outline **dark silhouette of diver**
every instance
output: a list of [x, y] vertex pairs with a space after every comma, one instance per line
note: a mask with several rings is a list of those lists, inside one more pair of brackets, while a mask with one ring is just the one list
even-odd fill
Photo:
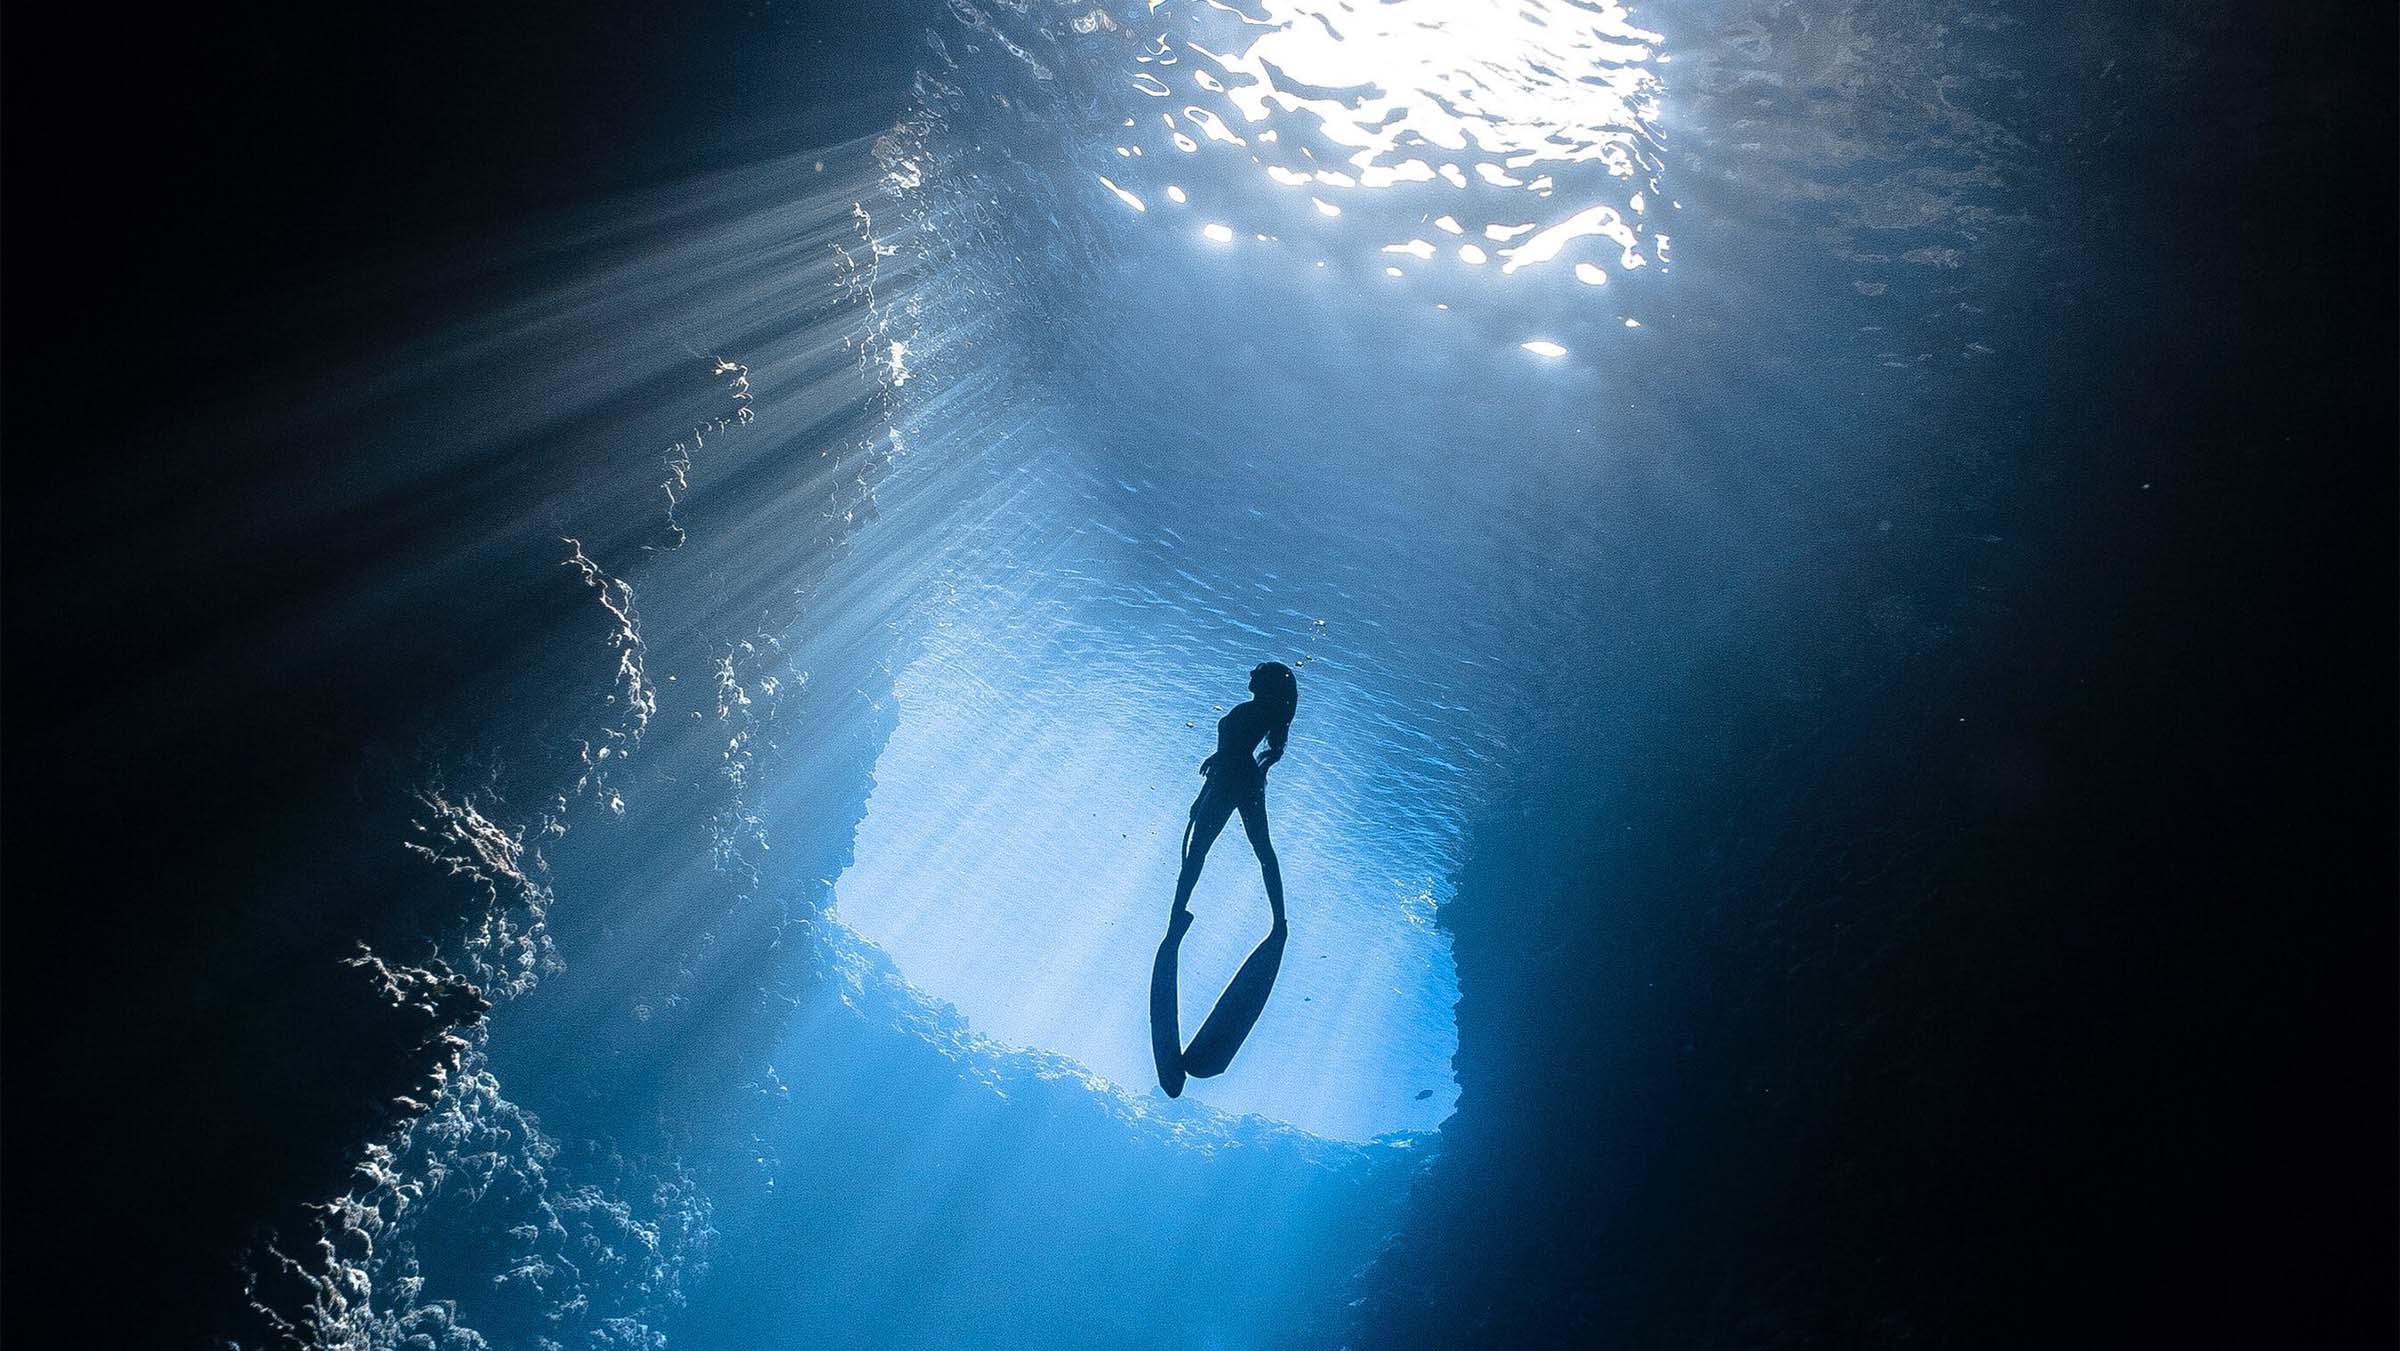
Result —
[[[1272, 989], [1288, 934], [1280, 867], [1270, 839], [1264, 797], [1267, 770], [1283, 757], [1297, 702], [1297, 679], [1289, 666], [1270, 661], [1253, 668], [1248, 681], [1253, 696], [1218, 720], [1218, 747], [1199, 767], [1207, 780], [1191, 808], [1183, 843], [1181, 868], [1167, 932], [1154, 965], [1151, 999], [1153, 1046], [1162, 1088], [1172, 1097], [1180, 1095], [1187, 1077], [1209, 1077], [1224, 1072], [1257, 1020]], [[1244, 963], [1188, 1048], [1180, 1043], [1177, 979], [1180, 942], [1194, 919], [1188, 904], [1209, 849], [1236, 810], [1259, 863], [1272, 915], [1270, 933]], [[1263, 739], [1267, 748], [1262, 756], [1256, 750]]]

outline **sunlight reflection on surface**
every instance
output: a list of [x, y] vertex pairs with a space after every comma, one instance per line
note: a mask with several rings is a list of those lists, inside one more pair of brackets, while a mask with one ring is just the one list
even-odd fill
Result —
[[[1242, 155], [1270, 186], [1301, 191], [1323, 215], [1339, 215], [1338, 195], [1388, 194], [1386, 218], [1440, 214], [1451, 234], [1478, 230], [1494, 241], [1532, 237], [1494, 250], [1504, 274], [1556, 262], [1572, 270], [1663, 266], [1668, 240], [1650, 218], [1662, 199], [1658, 119], [1660, 36], [1633, 23], [1623, 5], [1544, 0], [1487, 0], [1465, 5], [1434, 0], [1259, 0], [1254, 14], [1221, 5], [1163, 8], [1155, 17], [1167, 24], [1134, 59], [1132, 102], [1167, 101], [1150, 119], [1127, 119], [1165, 134], [1164, 146], [1192, 155]], [[1270, 199], [1234, 202], [1254, 215], [1275, 211]], [[1458, 255], [1468, 266], [1484, 261], [1479, 250]], [[1420, 241], [1377, 242], [1398, 250]]]

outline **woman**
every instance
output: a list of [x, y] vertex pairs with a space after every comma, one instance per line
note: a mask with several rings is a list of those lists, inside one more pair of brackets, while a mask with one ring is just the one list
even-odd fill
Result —
[[[1296, 677], [1292, 669], [1279, 662], [1265, 662], [1251, 671], [1248, 686], [1254, 697], [1231, 710], [1218, 722], [1218, 747], [1199, 767], [1207, 780], [1192, 807], [1183, 847], [1183, 862], [1170, 922], [1189, 923], [1188, 903], [1208, 851], [1233, 811], [1239, 810], [1247, 836], [1260, 864], [1272, 915], [1272, 933], [1281, 934], [1286, 929], [1279, 863], [1270, 840], [1264, 801], [1266, 771], [1283, 757], [1297, 701]], [[1263, 756], [1255, 755], [1262, 738], [1268, 748]]]
[[[1266, 661], [1249, 673], [1252, 699], [1234, 708], [1218, 721], [1218, 747], [1200, 766], [1207, 781], [1191, 808], [1183, 845], [1182, 865], [1167, 934], [1154, 965], [1151, 1008], [1153, 1040], [1161, 1084], [1171, 1097], [1181, 1092], [1186, 1076], [1206, 1077], [1222, 1073], [1256, 1021], [1271, 990], [1288, 933], [1279, 864], [1270, 839], [1264, 803], [1265, 772], [1283, 756], [1297, 701], [1296, 677], [1287, 665]], [[1207, 852], [1231, 814], [1238, 810], [1262, 873], [1272, 917], [1271, 931], [1239, 971], [1189, 1047], [1180, 1045], [1177, 1011], [1176, 970], [1180, 940], [1194, 920], [1188, 904]], [[1262, 739], [1267, 752], [1256, 754]]]

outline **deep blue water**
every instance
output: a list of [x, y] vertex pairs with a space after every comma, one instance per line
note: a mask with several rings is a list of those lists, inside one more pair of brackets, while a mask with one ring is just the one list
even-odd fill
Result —
[[[2350, 349], [2284, 334], [2230, 263], [2329, 269], [2251, 212], [2278, 139], [2224, 106], [2250, 21], [2211, 10], [2174, 23], [1899, 4], [950, 4], [804, 45], [691, 38], [705, 168], [621, 110], [559, 141], [630, 163], [607, 188], [371, 266], [334, 252], [390, 318], [350, 319], [343, 284], [308, 278], [271, 322], [283, 361], [242, 376], [191, 435], [222, 454], [131, 477], [139, 539], [225, 591], [195, 586], [140, 629], [166, 675], [105, 686], [86, 709], [153, 700], [166, 739], [93, 711], [86, 774], [155, 755], [186, 767], [134, 802], [185, 805], [215, 901], [158, 924], [155, 1004], [192, 1028], [162, 1059], [216, 1173], [125, 1162], [126, 1195], [186, 1184], [222, 1216], [187, 1298], [244, 1347], [2055, 1345], [2135, 1327], [2195, 1259], [2157, 1239], [2264, 1173], [2216, 1064], [2274, 1060], [2290, 1027], [2260, 1011], [2390, 915], [2340, 871], [2389, 797], [2388, 765], [2335, 757], [2313, 790], [2242, 796], [2261, 709], [2388, 733], [2352, 696], [2390, 664], [2323, 662], [2263, 693], [2281, 615], [2329, 600], [2290, 524], [2390, 477], [2349, 444], [2336, 366], [2290, 362], [2321, 445], [2258, 450], [2293, 417], [2245, 382], [2280, 356]], [[1145, 1006], [1197, 763], [1255, 661], [1296, 667], [1300, 713], [1268, 791], [1293, 931], [1273, 1000], [1230, 1071], [1170, 1101], [1153, 1079]], [[1181, 970], [1187, 1032], [1267, 925], [1238, 826], [1211, 853]], [[2306, 892], [2267, 937], [2189, 899], [2215, 876]], [[2292, 844], [2222, 860], [2179, 839], [2236, 820]], [[145, 594], [154, 565], [132, 548], [82, 583]], [[65, 1082], [110, 1080], [70, 1048]]]

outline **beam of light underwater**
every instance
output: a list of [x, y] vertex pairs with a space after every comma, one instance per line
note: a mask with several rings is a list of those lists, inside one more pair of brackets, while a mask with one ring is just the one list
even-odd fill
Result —
[[[791, 596], [713, 587], [688, 606], [647, 606], [624, 576], [649, 557], [641, 591], [669, 580], [680, 539], [663, 479], [698, 458], [712, 476], [784, 462], [790, 491], [759, 566], [789, 574], [826, 535], [827, 506], [872, 451], [850, 431], [797, 425], [752, 436], [747, 363], [703, 357], [698, 336], [741, 342], [796, 406], [843, 407], [860, 383], [855, 337], [880, 328], [857, 257], [863, 176], [824, 173], [829, 150], [605, 204], [498, 252], [510, 297], [345, 379], [307, 381], [283, 435], [390, 438], [320, 492], [283, 498], [269, 530], [321, 530], [326, 519], [398, 520], [374, 587], [286, 622], [321, 639], [360, 626], [424, 629], [409, 616], [428, 610], [490, 624], [515, 597], [533, 601], [530, 628], [486, 631], [501, 659], [483, 687], [461, 691], [450, 735], [493, 747], [498, 759], [438, 766], [415, 786], [417, 827], [406, 842], [435, 884], [459, 888], [468, 923], [430, 937], [433, 956], [363, 954], [358, 964], [394, 1005], [436, 1007], [472, 980], [502, 1015], [442, 1033], [426, 1089], [397, 1103], [398, 1125], [363, 1147], [356, 1188], [321, 1209], [317, 1232], [267, 1242], [252, 1270], [252, 1308], [273, 1335], [309, 1345], [364, 1345], [456, 1326], [458, 1306], [417, 1286], [420, 1246], [476, 1248], [456, 1226], [498, 1222], [495, 1184], [554, 1223], [511, 1230], [491, 1261], [559, 1267], [577, 1247], [622, 1245], [613, 1227], [645, 1223], [660, 1268], [639, 1282], [585, 1259], [584, 1275], [554, 1294], [574, 1321], [637, 1324], [674, 1299], [705, 1232], [707, 1203], [672, 1156], [652, 1161], [649, 1181], [567, 1175], [537, 1119], [501, 1087], [491, 1034], [562, 969], [551, 923], [559, 894], [544, 852], [568, 849], [569, 830], [623, 817], [635, 782], [628, 763], [718, 758], [716, 733], [662, 723], [687, 711], [674, 670], [703, 671], [720, 634], [788, 624]], [[630, 1184], [651, 1213], [612, 1204], [609, 1186]], [[472, 1158], [479, 1187], [443, 1187]], [[577, 264], [564, 276], [545, 262], [565, 246]], [[629, 412], [656, 436], [625, 437]]]
[[[909, 227], [873, 226], [854, 145], [599, 212], [580, 240], [597, 251], [654, 232], [676, 242], [556, 281], [347, 382], [362, 409], [414, 401], [441, 408], [438, 436], [337, 487], [336, 512], [422, 497], [454, 523], [341, 622], [472, 596], [494, 575], [558, 600], [556, 619], [495, 639], [499, 673], [474, 702], [493, 758], [449, 767], [420, 789], [415, 847], [434, 885], [459, 887], [471, 920], [424, 957], [363, 959], [394, 1003], [424, 1002], [470, 978], [500, 1007], [445, 1039], [430, 1089], [366, 1150], [356, 1187], [319, 1211], [318, 1230], [268, 1244], [251, 1274], [254, 1311], [277, 1335], [309, 1345], [554, 1335], [559, 1326], [654, 1326], [710, 1296], [698, 1273], [732, 1245], [833, 1287], [870, 1290], [895, 1241], [961, 1273], [957, 1299], [988, 1307], [995, 1272], [1080, 1225], [1088, 1287], [1197, 1289], [1189, 1272], [1115, 1270], [1129, 1253], [1200, 1252], [1247, 1342], [1309, 1307], [1329, 1307], [1401, 1193], [1355, 1183], [1388, 1165], [1266, 1125], [1238, 1126], [1192, 1103], [1160, 1121], [1060, 1057], [1015, 1053], [972, 1035], [824, 917], [823, 878], [848, 849], [840, 799], [888, 700], [890, 629], [920, 592], [964, 502], [954, 477], [1004, 465], [1018, 415], [968, 316], [923, 334], [903, 322], [917, 298], [898, 265]], [[1298, 1246], [1259, 1245], [1241, 1218], [1272, 1211]], [[794, 1173], [879, 1179], [875, 1189], [790, 1188]], [[804, 1200], [813, 1247], [791, 1242], [787, 1196]], [[538, 1287], [477, 1279], [483, 1271], [554, 1273]], [[885, 546], [842, 551], [878, 512]], [[901, 449], [920, 470], [874, 490]], [[1026, 1319], [1075, 1315], [1021, 1296]], [[835, 1306], [815, 1287], [789, 1294], [810, 1309]], [[1300, 1251], [1351, 1255], [1330, 1265], [1295, 1261]], [[952, 378], [913, 383], [915, 362]], [[888, 1317], [889, 1299], [846, 1316]], [[655, 433], [626, 437], [629, 412]], [[925, 390], [902, 414], [892, 394]]]

